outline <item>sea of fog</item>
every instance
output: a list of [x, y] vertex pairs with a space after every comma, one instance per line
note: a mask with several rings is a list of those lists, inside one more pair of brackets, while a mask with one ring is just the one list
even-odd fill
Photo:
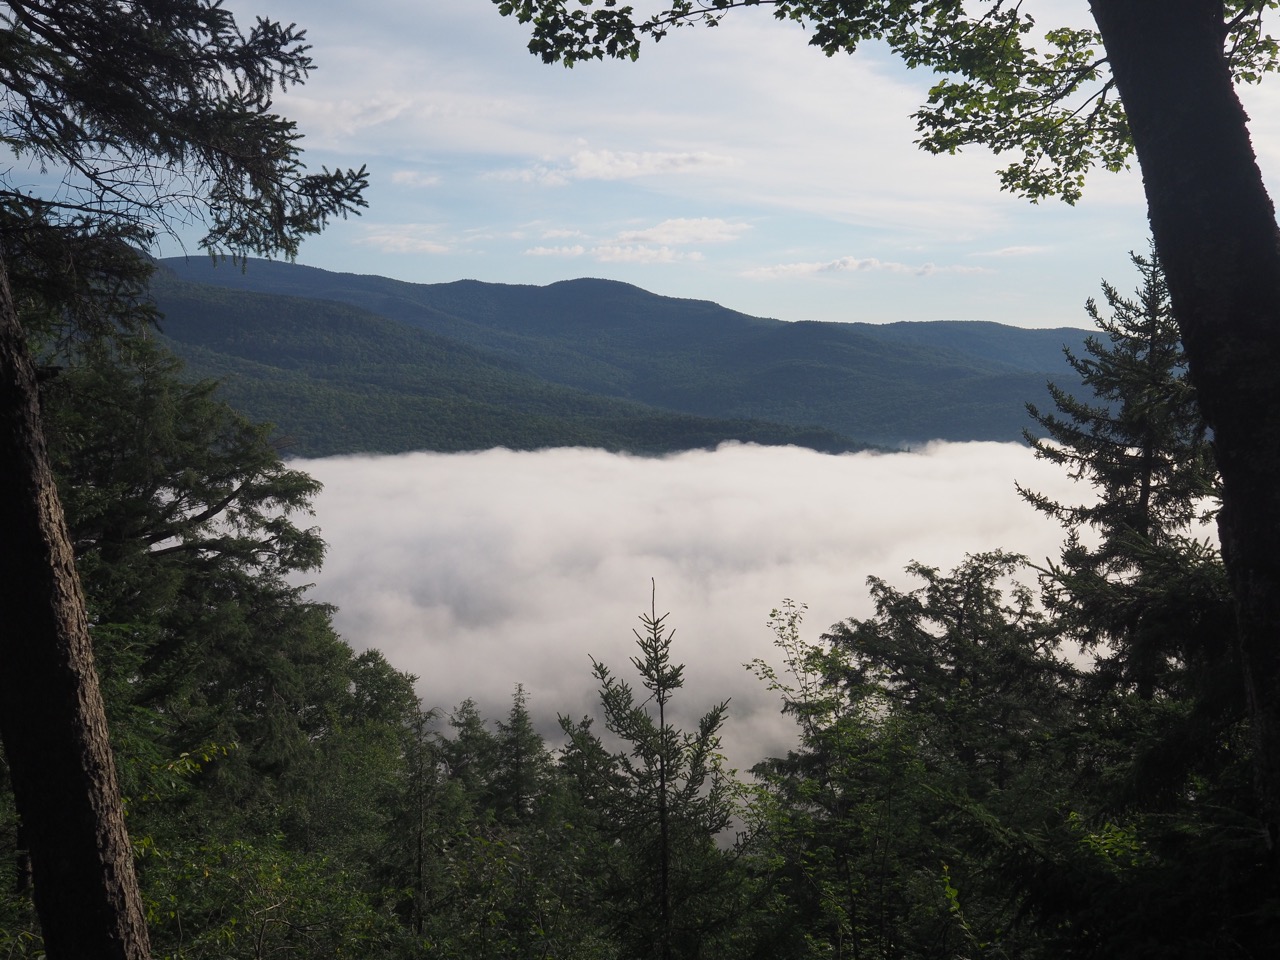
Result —
[[516, 683], [523, 683], [535, 721], [552, 746], [561, 743], [555, 716], [594, 713], [593, 656], [629, 680], [638, 616], [649, 610], [652, 578], [659, 612], [675, 630], [674, 656], [686, 665], [686, 686], [675, 698], [677, 720], [690, 727], [711, 703], [731, 699], [723, 747], [740, 769], [785, 750], [793, 739], [793, 724], [779, 714], [779, 701], [742, 666], [754, 657], [776, 658], [766, 620], [785, 597], [808, 605], [804, 632], [814, 639], [836, 621], [871, 614], [865, 580], [870, 574], [907, 587], [904, 566], [913, 560], [948, 570], [969, 554], [1003, 547], [1041, 561], [1057, 552], [1062, 531], [1018, 498], [1014, 482], [1072, 503], [1087, 501], [1090, 492], [1016, 443], [934, 444], [911, 453], [826, 455], [802, 449], [732, 445], [654, 459], [577, 449], [330, 458], [297, 463], [323, 483], [314, 518], [329, 546], [324, 570], [313, 576], [312, 598], [337, 604], [336, 627], [356, 649], [377, 648], [397, 667], [416, 675], [424, 705], [446, 711], [470, 696], [488, 718], [505, 717]]

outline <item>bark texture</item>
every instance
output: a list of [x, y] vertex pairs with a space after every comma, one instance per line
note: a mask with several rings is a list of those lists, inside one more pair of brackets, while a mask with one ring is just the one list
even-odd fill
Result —
[[1261, 814], [1270, 857], [1275, 861], [1280, 830], [1280, 234], [1248, 134], [1247, 117], [1235, 91], [1223, 50], [1224, 26], [1222, 0], [1090, 0], [1127, 113], [1143, 176], [1155, 246], [1166, 270], [1171, 299], [1205, 418], [1213, 431], [1215, 451], [1223, 482], [1223, 504], [1219, 519], [1223, 556], [1237, 604], [1239, 647], [1254, 742]]
[[149, 955], [149, 945], [107, 732], [105, 713], [94, 667], [86, 614], [63, 513], [49, 466], [40, 421], [36, 378], [18, 320], [4, 264], [0, 259], [0, 732], [30, 850], [35, 903], [49, 960], [141, 960]]

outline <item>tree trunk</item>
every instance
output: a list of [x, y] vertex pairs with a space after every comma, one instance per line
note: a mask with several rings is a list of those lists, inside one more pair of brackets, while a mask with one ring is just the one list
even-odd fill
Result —
[[1246, 114], [1237, 98], [1223, 52], [1222, 0], [1090, 0], [1128, 116], [1143, 176], [1155, 246], [1167, 273], [1171, 301], [1205, 418], [1210, 427], [1223, 485], [1219, 526], [1223, 555], [1236, 604], [1240, 655], [1254, 741], [1257, 784], [1270, 857], [1275, 861], [1280, 830], [1280, 232], [1249, 139]]
[[105, 713], [94, 667], [86, 614], [66, 526], [48, 461], [41, 427], [35, 373], [22, 336], [4, 262], [0, 261], [0, 735], [8, 761], [18, 811], [29, 841], [35, 903], [49, 960], [144, 960], [150, 950], [107, 732]]

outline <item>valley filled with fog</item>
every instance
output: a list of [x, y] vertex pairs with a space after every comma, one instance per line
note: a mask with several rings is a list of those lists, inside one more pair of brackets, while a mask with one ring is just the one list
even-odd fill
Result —
[[560, 744], [556, 713], [578, 716], [596, 712], [591, 656], [628, 681], [638, 615], [649, 610], [651, 577], [657, 584], [657, 613], [670, 612], [676, 661], [686, 663], [686, 687], [675, 698], [677, 720], [688, 727], [715, 701], [732, 698], [723, 746], [739, 769], [788, 748], [793, 724], [779, 715], [779, 701], [742, 666], [754, 657], [775, 658], [767, 618], [785, 597], [808, 605], [804, 634], [812, 640], [838, 620], [872, 613], [865, 582], [870, 574], [907, 587], [903, 566], [914, 560], [948, 570], [969, 554], [1003, 548], [1042, 563], [1062, 542], [1061, 530], [1018, 498], [1014, 482], [1070, 503], [1086, 501], [1090, 492], [1019, 444], [934, 444], [918, 452], [832, 456], [801, 449], [734, 445], [655, 459], [578, 449], [330, 458], [297, 463], [324, 484], [314, 518], [330, 548], [310, 596], [337, 605], [336, 627], [354, 647], [381, 649], [395, 666], [416, 675], [424, 705], [447, 712], [470, 696], [489, 719], [504, 718], [516, 683], [524, 684], [533, 716], [551, 747]]

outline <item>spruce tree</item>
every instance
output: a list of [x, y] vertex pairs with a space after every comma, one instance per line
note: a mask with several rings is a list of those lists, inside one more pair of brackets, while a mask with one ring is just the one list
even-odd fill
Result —
[[[1187, 609], [1177, 596], [1191, 591], [1198, 597], [1217, 588], [1202, 581], [1220, 562], [1196, 524], [1212, 515], [1219, 485], [1210, 441], [1187, 367], [1159, 258], [1130, 254], [1143, 282], [1132, 298], [1123, 297], [1111, 283], [1102, 284], [1109, 316], [1091, 298], [1086, 310], [1102, 335], [1086, 339], [1087, 356], [1066, 355], [1092, 398], [1082, 399], [1050, 383], [1049, 388], [1056, 412], [1027, 407], [1046, 436], [1026, 435], [1038, 457], [1065, 467], [1072, 477], [1090, 484], [1097, 498], [1085, 504], [1064, 504], [1020, 486], [1018, 491], [1038, 510], [1060, 521], [1068, 535], [1059, 561], [1048, 565], [1043, 582], [1051, 609], [1071, 622], [1083, 644], [1101, 650], [1115, 682], [1129, 685], [1149, 699], [1187, 652], [1180, 647], [1169, 611]], [[1185, 577], [1170, 581], [1170, 569], [1184, 570]]]
[[1217, 479], [1209, 441], [1194, 389], [1187, 376], [1186, 361], [1158, 257], [1129, 254], [1142, 282], [1132, 299], [1122, 296], [1115, 286], [1104, 281], [1102, 290], [1111, 315], [1103, 316], [1094, 298], [1087, 301], [1086, 312], [1105, 339], [1093, 334], [1085, 340], [1087, 356], [1065, 355], [1091, 396], [1084, 400], [1050, 383], [1049, 389], [1057, 413], [1028, 404], [1032, 417], [1048, 435], [1048, 440], [1025, 434], [1039, 456], [1066, 467], [1070, 475], [1106, 492], [1095, 504], [1067, 506], [1028, 493], [1031, 503], [1075, 529], [1085, 524], [1099, 530], [1103, 544], [1094, 552], [1103, 564], [1116, 564], [1121, 572], [1129, 560], [1126, 547], [1134, 536], [1158, 541], [1179, 532], [1203, 513], [1205, 499], [1216, 495]]
[[482, 817], [491, 817], [493, 813], [494, 780], [497, 774], [497, 740], [489, 729], [474, 700], [468, 697], [454, 709], [447, 720], [454, 734], [441, 742], [442, 757], [448, 779], [455, 785], [470, 806]]
[[735, 918], [735, 876], [728, 856], [716, 847], [717, 837], [730, 826], [736, 810], [738, 787], [719, 754], [719, 733], [727, 714], [727, 701], [715, 705], [700, 718], [696, 731], [682, 731], [672, 722], [671, 705], [675, 692], [684, 686], [684, 666], [673, 661], [671, 650], [674, 633], [652, 603], [650, 612], [641, 616], [641, 629], [633, 631], [640, 652], [630, 660], [647, 695], [643, 696], [601, 662], [593, 660], [605, 728], [623, 748], [611, 755], [591, 729], [589, 719], [579, 723], [560, 719], [570, 739], [563, 763], [592, 795], [586, 804], [597, 813], [599, 828], [612, 845], [609, 875], [605, 881], [610, 903], [611, 923], [625, 955], [663, 960], [710, 955]]
[[511, 822], [520, 822], [530, 819], [536, 811], [539, 801], [547, 791], [551, 774], [551, 762], [545, 743], [534, 727], [527, 705], [527, 695], [522, 684], [517, 684], [507, 719], [497, 723], [496, 747], [497, 765], [493, 786], [495, 804], [499, 818]]
[[1069, 358], [1095, 399], [1088, 402], [1053, 389], [1057, 414], [1031, 410], [1048, 437], [1033, 441], [1037, 455], [1067, 467], [1072, 476], [1089, 484], [1096, 499], [1082, 505], [1065, 505], [1023, 489], [1025, 499], [1063, 524], [1067, 535], [1060, 558], [1041, 570], [1045, 601], [1067, 639], [1075, 639], [1095, 655], [1083, 678], [1078, 727], [1062, 734], [1075, 758], [1072, 816], [1054, 855], [1066, 868], [1097, 877], [1071, 892], [1042, 873], [1034, 885], [1035, 911], [1049, 925], [1073, 923], [1080, 935], [1062, 938], [1062, 950], [1088, 954], [1101, 940], [1129, 956], [1266, 955], [1276, 891], [1263, 877], [1266, 859], [1238, 839], [1243, 825], [1261, 816], [1245, 770], [1256, 757], [1247, 746], [1246, 707], [1236, 635], [1235, 608], [1219, 551], [1202, 524], [1218, 509], [1218, 480], [1211, 437], [1200, 414], [1158, 259], [1133, 255], [1142, 283], [1131, 299], [1104, 283], [1107, 316], [1091, 300], [1088, 312], [1104, 335], [1088, 340], [1088, 358]]

